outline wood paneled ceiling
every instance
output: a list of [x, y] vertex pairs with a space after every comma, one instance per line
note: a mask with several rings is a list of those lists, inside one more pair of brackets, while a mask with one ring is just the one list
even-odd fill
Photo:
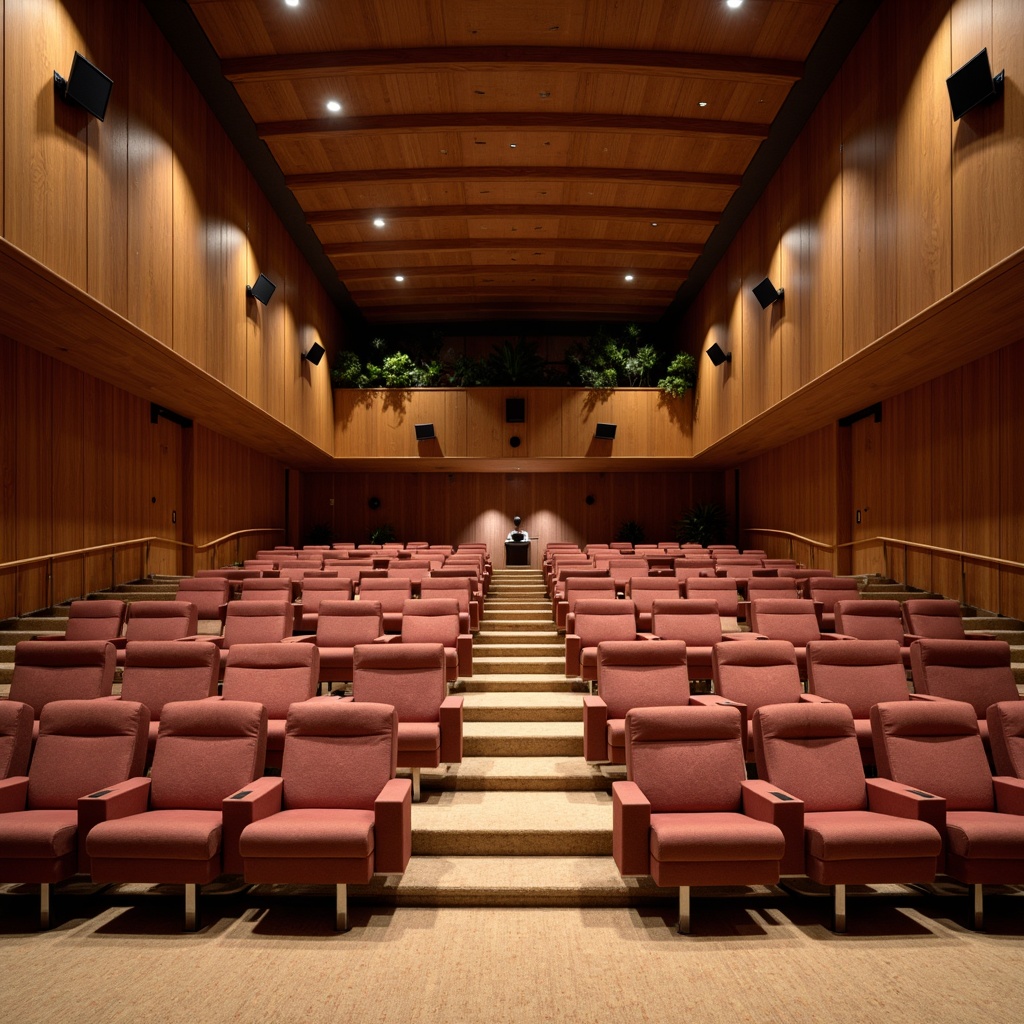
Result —
[[447, 322], [480, 319], [660, 319], [671, 304], [772, 126], [837, 0], [746, 0], [735, 10], [723, 0], [303, 0], [190, 0], [190, 6], [345, 288], [370, 323]]

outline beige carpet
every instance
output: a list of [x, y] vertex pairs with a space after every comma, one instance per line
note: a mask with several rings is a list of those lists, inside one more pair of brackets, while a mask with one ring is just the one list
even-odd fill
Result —
[[1019, 899], [991, 900], [988, 934], [972, 934], [950, 917], [966, 908], [948, 900], [883, 898], [850, 902], [850, 934], [836, 937], [825, 928], [826, 907], [822, 900], [788, 898], [757, 902], [723, 899], [694, 901], [694, 936], [678, 937], [669, 910], [352, 908], [353, 930], [340, 936], [331, 933], [327, 898], [291, 896], [205, 898], [202, 932], [181, 934], [178, 901], [167, 898], [88, 902], [90, 917], [61, 923], [49, 934], [28, 933], [29, 917], [20, 905], [0, 923], [0, 1020], [20, 1024], [179, 1022], [330, 1022], [455, 1024], [649, 1022], [896, 1022], [1018, 1024], [1024, 1016], [1024, 925]]

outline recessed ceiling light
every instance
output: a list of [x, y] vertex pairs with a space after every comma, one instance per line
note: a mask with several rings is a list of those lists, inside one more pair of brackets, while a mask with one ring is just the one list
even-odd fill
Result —
[[731, 9], [735, 9], [739, 8], [742, 4], [744, 0], [727, 0], [727, 6]]
[[300, 0], [285, 0], [286, 5], [290, 7], [298, 7], [300, 3]]
[[650, 226], [652, 227], [656, 227], [658, 226], [658, 222], [651, 222]]
[[706, 101], [698, 101], [698, 106], [702, 108], [704, 108], [708, 105]]
[[513, 149], [517, 148], [517, 144], [513, 143], [511, 143], [509, 147]]
[[386, 223], [384, 219], [380, 217], [376, 217], [373, 222], [373, 225], [378, 228], [384, 228]]
[[326, 109], [332, 113], [338, 113], [342, 110], [342, 106], [340, 102], [336, 100], [330, 100], [326, 102]]
[[403, 275], [395, 275], [394, 280], [399, 283], [403, 283], [405, 279]]
[[625, 282], [632, 282], [634, 279], [634, 275], [630, 274], [626, 274], [624, 278]]

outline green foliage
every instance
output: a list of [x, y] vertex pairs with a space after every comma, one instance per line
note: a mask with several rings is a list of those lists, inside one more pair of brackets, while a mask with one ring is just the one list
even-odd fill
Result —
[[382, 524], [371, 531], [370, 538], [370, 543], [377, 544], [393, 543], [396, 539], [395, 530], [390, 524]]
[[629, 520], [624, 522], [620, 525], [615, 540], [632, 543], [634, 547], [638, 544], [643, 543], [645, 539], [645, 531], [641, 524], [634, 520]]
[[488, 369], [484, 361], [463, 354], [458, 356], [450, 363], [445, 365], [443, 380], [449, 385], [455, 387], [472, 387], [483, 386], [489, 383]]
[[367, 383], [361, 383], [365, 378], [361, 361], [354, 351], [345, 350], [338, 353], [334, 366], [331, 371], [331, 379], [333, 387], [340, 388], [367, 387]]
[[663, 392], [674, 397], [681, 398], [695, 386], [697, 373], [696, 359], [690, 354], [682, 351], [669, 364], [664, 375], [657, 383], [657, 387]]
[[514, 342], [506, 341], [495, 345], [487, 359], [486, 370], [489, 383], [498, 386], [529, 386], [540, 385], [545, 382], [546, 364], [540, 355], [536, 343], [520, 338]]
[[618, 386], [643, 387], [649, 384], [651, 374], [658, 362], [659, 356], [654, 346], [642, 343], [642, 329], [635, 323], [622, 329], [617, 335], [604, 326], [599, 327], [593, 336], [585, 342], [572, 347], [567, 354], [566, 359], [569, 369], [570, 382], [594, 389], [610, 389]]
[[677, 540], [681, 543], [699, 543], [704, 546], [724, 542], [729, 526], [729, 518], [725, 509], [717, 502], [705, 502], [696, 504], [684, 512], [674, 524]]

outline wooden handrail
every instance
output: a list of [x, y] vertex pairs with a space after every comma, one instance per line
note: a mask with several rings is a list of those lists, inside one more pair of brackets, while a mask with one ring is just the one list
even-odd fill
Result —
[[780, 530], [769, 528], [744, 528], [744, 532], [749, 533], [762, 533], [786, 537], [790, 539], [791, 543], [795, 540], [807, 544], [812, 547], [827, 551], [834, 552], [836, 545], [816, 540], [802, 536], [789, 531]]
[[0, 564], [0, 571], [21, 566], [95, 553], [125, 547], [156, 542], [186, 547], [191, 546], [185, 542], [169, 538], [152, 536], [116, 542], [30, 557]]
[[227, 540], [240, 537], [247, 534], [271, 532], [284, 532], [284, 527], [269, 527], [265, 528], [252, 528], [235, 531], [202, 545], [193, 545], [195, 552], [203, 551], [215, 546]]
[[1024, 563], [971, 552], [901, 539], [881, 536], [844, 543], [836, 546], [844, 548], [874, 543], [890, 544], [975, 561], [985, 562], [991, 564], [1020, 570], [1024, 570]]

